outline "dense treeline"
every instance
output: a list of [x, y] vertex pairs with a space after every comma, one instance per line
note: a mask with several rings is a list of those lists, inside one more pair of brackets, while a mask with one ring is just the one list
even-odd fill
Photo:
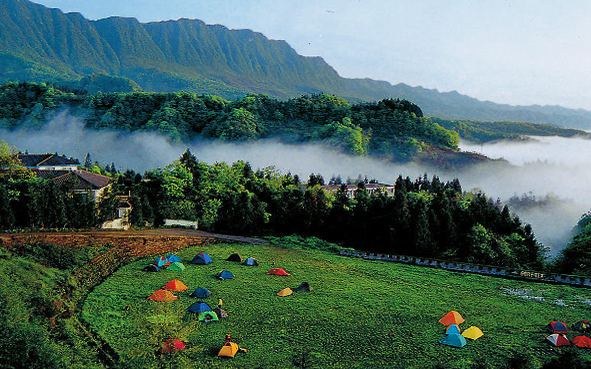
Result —
[[130, 170], [118, 176], [116, 183], [104, 196], [97, 207], [87, 198], [72, 196], [52, 183], [36, 179], [13, 179], [0, 183], [1, 226], [6, 229], [16, 227], [69, 227], [78, 228], [94, 226], [103, 220], [115, 218], [119, 201], [117, 196], [131, 194], [130, 202], [133, 207], [130, 222], [138, 227], [147, 223], [159, 227], [167, 218], [198, 220], [200, 228], [211, 231], [252, 235], [275, 234], [297, 234], [322, 237], [357, 249], [449, 259], [496, 265], [541, 269], [543, 260], [542, 247], [536, 242], [531, 227], [510, 214], [508, 208], [492, 201], [483, 194], [463, 192], [458, 179], [444, 183], [435, 176], [431, 179], [425, 176], [416, 180], [399, 177], [395, 186], [395, 196], [390, 197], [381, 192], [372, 195], [366, 190], [364, 180], [358, 183], [354, 198], [347, 197], [345, 185], [333, 194], [322, 188], [325, 179], [313, 173], [305, 183], [295, 175], [278, 173], [273, 167], [254, 170], [245, 162], [208, 164], [199, 161], [187, 150], [180, 159], [164, 168], [146, 172], [143, 176]]
[[361, 103], [353, 105], [341, 98], [325, 94], [317, 94], [281, 101], [262, 95], [253, 95], [232, 101], [215, 96], [198, 96], [188, 92], [166, 93], [148, 93], [144, 92], [87, 94], [86, 91], [44, 84], [12, 82], [0, 87], [0, 128], [16, 129], [24, 126], [30, 128], [41, 127], [60, 108], [69, 108], [76, 114], [84, 115], [88, 128], [128, 131], [157, 131], [175, 141], [187, 141], [199, 137], [236, 141], [247, 141], [268, 138], [278, 138], [290, 142], [321, 142], [339, 148], [345, 152], [354, 155], [377, 154], [401, 161], [410, 160], [418, 153], [435, 149], [457, 151], [458, 136], [455, 132], [446, 130], [423, 115], [419, 107], [405, 100], [388, 99], [372, 103]]
[[591, 276], [591, 211], [583, 215], [573, 230], [573, 239], [570, 244], [562, 250], [560, 254], [553, 263], [553, 268], [556, 272], [568, 274], [586, 275]]
[[433, 121], [446, 129], [454, 131], [458, 133], [460, 138], [465, 139], [472, 142], [481, 143], [504, 139], [519, 140], [525, 140], [524, 136], [559, 136], [563, 137], [584, 136], [588, 136], [587, 132], [578, 129], [566, 128], [548, 124], [521, 122], [500, 121], [490, 122], [463, 120], [452, 120], [433, 117]]

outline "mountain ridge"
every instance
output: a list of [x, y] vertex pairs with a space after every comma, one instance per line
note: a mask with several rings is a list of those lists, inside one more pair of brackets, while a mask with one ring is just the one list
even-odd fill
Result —
[[485, 121], [512, 121], [542, 123], [585, 129], [591, 128], [591, 112], [560, 107], [518, 106], [482, 101], [453, 91], [447, 92], [363, 78], [344, 78], [320, 57], [301, 56], [285, 40], [271, 40], [261, 33], [246, 29], [232, 30], [222, 25], [208, 25], [200, 20], [184, 18], [156, 22], [142, 23], [134, 18], [116, 16], [89, 21], [79, 13], [67, 13], [25, 0], [3, 0], [0, 7], [0, 83], [8, 81], [24, 81], [47, 82], [74, 81], [90, 75], [103, 74], [131, 79], [147, 91], [168, 92], [183, 90], [200, 94], [211, 94], [233, 99], [252, 93], [263, 93], [275, 98], [286, 99], [312, 93], [328, 93], [354, 101], [375, 101], [387, 98], [399, 98], [411, 101], [420, 106], [426, 115], [452, 119], [465, 119]]

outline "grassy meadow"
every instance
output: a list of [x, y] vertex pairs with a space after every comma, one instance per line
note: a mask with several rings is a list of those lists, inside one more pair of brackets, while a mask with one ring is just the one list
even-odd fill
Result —
[[[82, 318], [118, 352], [122, 362], [132, 367], [162, 366], [204, 368], [434, 368], [506, 367], [507, 360], [519, 354], [527, 355], [536, 368], [563, 352], [577, 349], [585, 359], [591, 359], [591, 353], [575, 348], [555, 348], [545, 341], [545, 325], [558, 319], [570, 325], [576, 321], [591, 318], [591, 290], [587, 289], [503, 279], [400, 264], [343, 257], [324, 251], [297, 250], [278, 246], [260, 246], [244, 244], [215, 244], [183, 249], [176, 253], [188, 267], [182, 272], [166, 271], [151, 273], [141, 270], [155, 258], [138, 260], [121, 268], [89, 294], [82, 308]], [[458, 310], [466, 320], [461, 329], [475, 325], [482, 329], [484, 336], [460, 349], [440, 344], [439, 340], [444, 338], [444, 327], [436, 321], [450, 310]], [[185, 311], [193, 302], [201, 300], [216, 308], [219, 297], [230, 318], [210, 323], [199, 323], [194, 315]], [[175, 293], [180, 299], [172, 302], [152, 302], [145, 298], [172, 279], [179, 279], [189, 287], [188, 291]], [[248, 350], [232, 359], [216, 357], [227, 333], [231, 334], [235, 342]], [[187, 343], [187, 349], [173, 354], [156, 355], [161, 340], [177, 335]], [[236, 251], [244, 258], [252, 256], [259, 260], [260, 267], [250, 267], [224, 260]], [[276, 293], [286, 287], [295, 288], [306, 280], [314, 290], [280, 298]], [[214, 261], [208, 265], [194, 265], [189, 262], [200, 251], [208, 253]], [[198, 287], [205, 287], [213, 294], [204, 300], [188, 297]], [[214, 276], [224, 268], [236, 275], [234, 280], [217, 280]], [[292, 276], [272, 276], [265, 273], [273, 267], [283, 267]], [[578, 334], [568, 333], [569, 340]]]

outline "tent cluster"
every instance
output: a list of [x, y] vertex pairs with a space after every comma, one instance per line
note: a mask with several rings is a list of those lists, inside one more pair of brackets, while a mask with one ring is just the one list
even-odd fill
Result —
[[445, 333], [446, 337], [440, 340], [440, 343], [451, 346], [460, 348], [467, 345], [466, 338], [475, 340], [483, 336], [483, 333], [481, 329], [475, 326], [471, 326], [462, 332], [460, 328], [460, 324], [465, 322], [465, 320], [458, 311], [450, 311], [441, 318], [438, 322], [446, 326]]
[[161, 268], [166, 267], [167, 270], [176, 271], [184, 271], [186, 268], [181, 259], [177, 256], [173, 254], [170, 254], [166, 256], [161, 256], [156, 259], [153, 264], [147, 265], [143, 270], [147, 272], [159, 272]]
[[[583, 335], [579, 335], [569, 340], [566, 335], [569, 332], [566, 323], [559, 321], [553, 321], [546, 326], [546, 330], [551, 334], [545, 338], [549, 342], [554, 346], [560, 347], [561, 346], [568, 346], [573, 345], [580, 348], [591, 348], [591, 338]], [[575, 322], [572, 327], [576, 331], [583, 332], [587, 332], [591, 331], [591, 323], [586, 320]]]
[[[222, 300], [218, 298], [218, 306], [213, 310], [210, 305], [202, 301], [198, 301], [191, 304], [187, 309], [188, 312], [193, 313], [197, 316], [198, 321], [206, 323], [214, 322], [218, 322], [222, 319], [228, 318], [228, 313], [221, 308]], [[160, 302], [167, 302], [179, 300], [179, 297], [175, 293], [181, 293], [188, 290], [188, 286], [178, 279], [172, 279], [159, 289], [150, 295], [147, 299]], [[156, 258], [152, 264], [146, 266], [143, 270], [149, 272], [157, 272], [164, 268], [171, 271], [185, 271], [186, 267], [178, 256], [170, 254]], [[176, 352], [186, 348], [185, 343], [177, 338], [170, 338], [162, 342], [161, 347], [161, 352], [166, 353]], [[230, 335], [227, 335], [225, 343], [218, 355], [232, 357], [238, 352], [246, 352], [246, 350], [242, 349], [235, 343], [231, 341]], [[251, 257], [244, 260], [239, 254], [234, 253], [225, 260], [242, 263], [246, 266], [259, 266], [259, 262], [255, 259]], [[212, 258], [204, 252], [200, 252], [191, 260], [191, 264], [202, 265], [207, 265], [213, 262]], [[211, 292], [206, 288], [202, 287], [198, 287], [189, 294], [190, 297], [201, 299], [206, 299], [211, 296]], [[227, 280], [236, 278], [229, 270], [222, 270], [215, 277], [221, 280]], [[292, 290], [288, 288], [290, 294], [295, 291], [299, 292], [312, 290], [308, 283], [305, 282]], [[270, 274], [290, 276], [291, 275], [280, 268], [275, 268], [268, 272]], [[150, 317], [152, 320], [159, 321], [167, 317]]]

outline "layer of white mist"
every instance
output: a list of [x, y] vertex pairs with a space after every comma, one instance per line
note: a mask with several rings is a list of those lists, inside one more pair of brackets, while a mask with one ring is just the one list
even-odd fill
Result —
[[511, 164], [489, 163], [476, 166], [468, 170], [447, 172], [417, 165], [398, 165], [390, 162], [367, 158], [352, 157], [320, 145], [289, 145], [271, 140], [260, 141], [252, 143], [228, 143], [200, 140], [192, 143], [174, 144], [169, 142], [161, 135], [154, 133], [125, 133], [109, 131], [97, 131], [85, 129], [82, 120], [63, 112], [40, 130], [30, 131], [0, 131], [0, 138], [21, 150], [31, 153], [57, 152], [83, 161], [88, 152], [92, 160], [104, 165], [114, 162], [119, 170], [131, 169], [141, 172], [168, 165], [180, 157], [187, 148], [201, 161], [211, 164], [222, 161], [230, 163], [240, 160], [248, 161], [254, 169], [273, 166], [284, 173], [290, 172], [305, 180], [310, 173], [322, 174], [325, 180], [337, 175], [344, 179], [362, 177], [374, 178], [384, 183], [393, 183], [399, 175], [408, 176], [413, 180], [427, 172], [430, 178], [436, 173], [443, 181], [459, 178], [464, 190], [479, 189], [494, 199], [508, 200], [512, 195], [533, 194], [539, 199], [549, 194], [558, 199], [548, 206], [519, 212], [519, 217], [524, 221], [531, 224], [539, 241], [551, 249], [554, 254], [568, 242], [571, 236], [570, 231], [582, 214], [591, 208], [591, 165], [591, 141], [578, 138], [569, 139], [553, 137], [525, 143], [502, 143], [475, 145], [463, 142], [461, 146], [462, 150], [479, 152], [494, 158], [504, 158]]

